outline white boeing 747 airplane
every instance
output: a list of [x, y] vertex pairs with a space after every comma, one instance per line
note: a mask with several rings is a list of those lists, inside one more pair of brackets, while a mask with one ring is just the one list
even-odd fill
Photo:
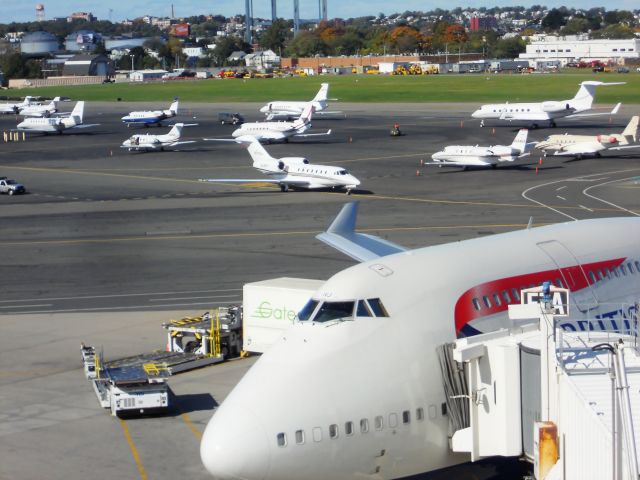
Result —
[[123, 123], [127, 124], [128, 127], [132, 125], [139, 124], [146, 126], [154, 124], [160, 127], [162, 121], [177, 115], [179, 106], [179, 100], [176, 98], [170, 106], [168, 110], [142, 111], [134, 111], [125, 116], [121, 119]]
[[32, 131], [46, 133], [56, 133], [60, 134], [64, 131], [72, 129], [93, 127], [100, 124], [83, 124], [84, 106], [84, 101], [78, 101], [72, 112], [66, 117], [38, 118], [27, 118], [22, 122], [17, 125], [17, 130], [22, 131]]
[[517, 159], [528, 154], [533, 147], [533, 143], [527, 143], [528, 129], [521, 129], [510, 146], [498, 145], [486, 147], [478, 146], [447, 146], [444, 150], [437, 152], [432, 155], [433, 162], [428, 164], [443, 166], [461, 166], [465, 168], [469, 166], [476, 166], [483, 167], [490, 166], [495, 169], [499, 163], [506, 162], [512, 162]]
[[246, 136], [237, 139], [237, 143], [246, 143], [248, 151], [253, 160], [253, 167], [267, 175], [269, 179], [199, 179], [204, 182], [229, 183], [240, 183], [244, 184], [257, 183], [272, 183], [280, 186], [282, 192], [288, 191], [290, 187], [305, 189], [344, 189], [348, 194], [359, 185], [360, 181], [344, 168], [325, 165], [313, 165], [304, 157], [285, 157], [278, 159], [271, 157], [265, 149], [255, 137]]
[[33, 101], [33, 97], [27, 95], [22, 102], [16, 103], [6, 103], [0, 104], [0, 113], [5, 114], [16, 114], [20, 113], [20, 110], [30, 105], [37, 105]]
[[267, 114], [267, 120], [271, 120], [277, 118], [283, 118], [287, 119], [291, 117], [298, 117], [309, 103], [311, 103], [314, 108], [314, 113], [318, 113], [323, 111], [328, 107], [327, 100], [329, 85], [328, 83], [322, 83], [321, 87], [315, 97], [309, 102], [301, 101], [274, 101], [270, 102], [261, 108], [260, 112]]
[[162, 151], [166, 148], [169, 148], [184, 144], [195, 143], [195, 141], [180, 141], [181, 134], [184, 127], [198, 125], [196, 124], [192, 124], [176, 123], [168, 133], [163, 135], [143, 134], [135, 134], [123, 142], [120, 148], [126, 148], [130, 151], [134, 150], [138, 151], [142, 150], [145, 151], [158, 150]]
[[27, 117], [47, 118], [57, 113], [58, 111], [58, 102], [62, 99], [59, 97], [55, 97], [49, 104], [45, 105], [28, 105], [20, 109], [20, 115]]
[[618, 82], [606, 83], [598, 81], [584, 81], [573, 99], [558, 101], [547, 101], [535, 103], [508, 103], [483, 105], [471, 114], [473, 118], [481, 119], [480, 127], [484, 126], [485, 120], [489, 119], [513, 121], [528, 121], [533, 122], [534, 129], [538, 127], [538, 122], [547, 122], [552, 127], [556, 126], [555, 120], [559, 118], [572, 117], [606, 115], [613, 115], [617, 113], [621, 104], [619, 103], [609, 112], [588, 114], [582, 113], [591, 110], [596, 87], [603, 86], [622, 85], [626, 82]]
[[544, 151], [545, 157], [550, 151], [555, 156], [569, 156], [579, 158], [590, 155], [600, 156], [602, 151], [609, 150], [620, 150], [640, 147], [640, 141], [638, 133], [639, 120], [639, 116], [633, 116], [624, 130], [621, 134], [617, 133], [604, 134], [592, 136], [586, 135], [551, 135], [544, 140], [536, 144], [536, 148]]
[[[572, 316], [560, 323], [566, 329], [629, 329], [640, 293], [640, 217], [606, 218], [555, 224], [408, 251], [386, 240], [355, 232], [356, 203], [345, 206], [328, 230], [318, 238], [361, 262], [334, 275], [314, 294], [290, 329], [254, 364], [215, 412], [202, 437], [200, 452], [205, 468], [218, 480], [318, 480], [397, 479], [469, 461], [468, 455], [450, 453], [449, 439], [452, 432], [445, 405], [446, 399], [436, 347], [460, 337], [508, 327], [507, 304], [520, 303], [520, 289], [548, 281], [571, 290]], [[596, 320], [594, 325], [580, 320], [586, 317]], [[493, 393], [483, 397], [493, 402]]]
[[313, 105], [309, 102], [303, 110], [298, 119], [292, 122], [272, 121], [245, 123], [231, 134], [235, 138], [246, 136], [252, 136], [259, 140], [267, 143], [279, 141], [289, 142], [289, 138], [295, 137], [299, 138], [317, 136], [326, 136], [331, 134], [331, 129], [324, 133], [309, 134], [303, 133], [311, 128], [311, 120], [313, 112]]

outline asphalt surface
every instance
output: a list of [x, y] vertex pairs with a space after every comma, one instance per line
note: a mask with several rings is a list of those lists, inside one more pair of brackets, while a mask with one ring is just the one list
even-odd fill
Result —
[[[266, 147], [274, 157], [305, 156], [314, 164], [342, 165], [361, 180], [361, 189], [350, 196], [337, 192], [281, 192], [276, 187], [202, 183], [198, 178], [259, 178], [244, 148], [236, 144], [199, 141], [204, 137], [229, 137], [235, 127], [216, 123], [219, 111], [239, 111], [249, 120], [258, 120], [257, 105], [186, 105], [175, 120], [199, 124], [185, 130], [185, 139], [198, 141], [171, 152], [131, 153], [118, 147], [133, 131], [118, 121], [128, 111], [163, 105], [114, 104], [86, 104], [85, 123], [101, 123], [98, 127], [57, 135], [27, 134], [26, 140], [0, 144], [0, 174], [24, 183], [30, 193], [22, 196], [0, 196], [0, 257], [3, 267], [0, 277], [0, 479], [154, 478], [207, 478], [198, 456], [199, 437], [216, 404], [226, 395], [254, 360], [239, 360], [170, 379], [176, 398], [177, 411], [166, 417], [119, 421], [102, 412], [80, 368], [79, 341], [103, 346], [107, 359], [162, 347], [166, 341], [160, 323], [177, 316], [201, 312], [220, 304], [240, 303], [243, 283], [281, 276], [325, 279], [354, 262], [313, 238], [329, 224], [345, 201], [360, 201], [359, 229], [411, 248], [478, 237], [525, 227], [531, 218], [534, 225], [597, 217], [640, 215], [640, 158], [633, 151], [578, 161], [531, 156], [498, 168], [466, 170], [421, 165], [434, 152], [450, 144], [510, 144], [520, 125], [491, 125], [483, 128], [468, 116], [478, 105], [332, 105], [345, 113], [313, 121], [316, 132], [332, 129], [334, 135]], [[621, 131], [637, 109], [624, 107], [618, 116], [558, 122], [558, 128], [530, 131], [530, 142], [558, 132], [597, 134]], [[502, 478], [503, 465], [473, 471], [474, 478]], [[8, 131], [17, 124], [14, 116], [0, 117], [0, 130]], [[405, 135], [393, 139], [388, 132], [396, 120]], [[166, 133], [168, 128], [150, 127], [150, 133]]]

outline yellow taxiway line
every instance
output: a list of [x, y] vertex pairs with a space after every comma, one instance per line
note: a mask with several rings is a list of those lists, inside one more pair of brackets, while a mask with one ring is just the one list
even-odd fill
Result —
[[128, 426], [125, 420], [119, 419], [123, 432], [128, 444], [137, 467], [141, 480], [147, 480], [148, 478], [145, 468], [141, 461], [140, 456], [134, 442], [129, 430]]

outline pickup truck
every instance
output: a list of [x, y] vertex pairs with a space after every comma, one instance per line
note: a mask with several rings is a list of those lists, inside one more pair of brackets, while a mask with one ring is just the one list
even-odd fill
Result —
[[24, 186], [6, 177], [0, 177], [0, 193], [5, 193], [10, 195], [19, 194], [23, 194], [27, 192]]

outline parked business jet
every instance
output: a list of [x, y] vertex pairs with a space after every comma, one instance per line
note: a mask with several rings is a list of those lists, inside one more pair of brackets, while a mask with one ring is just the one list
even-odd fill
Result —
[[46, 133], [56, 133], [60, 134], [64, 131], [77, 128], [89, 128], [100, 124], [83, 124], [84, 106], [84, 101], [78, 101], [68, 117], [34, 118], [27, 118], [17, 125], [17, 130], [22, 131], [32, 131]]
[[247, 144], [248, 151], [253, 160], [253, 167], [270, 177], [269, 179], [200, 179], [200, 181], [223, 183], [272, 183], [280, 186], [281, 191], [286, 192], [289, 188], [314, 189], [344, 189], [348, 194], [359, 185], [360, 181], [345, 169], [341, 167], [324, 165], [313, 165], [304, 157], [285, 157], [278, 159], [271, 157], [265, 149], [255, 137], [246, 136], [238, 138], [236, 142]]
[[622, 85], [626, 82], [614, 82], [606, 83], [598, 81], [584, 81], [573, 99], [558, 101], [547, 101], [535, 103], [509, 103], [484, 105], [472, 113], [472, 117], [481, 119], [480, 127], [484, 126], [485, 119], [528, 121], [533, 122], [533, 127], [538, 128], [538, 122], [546, 121], [552, 127], [556, 127], [555, 120], [559, 118], [604, 115], [613, 115], [617, 113], [621, 104], [617, 104], [610, 112], [584, 114], [580, 112], [591, 110], [595, 94], [596, 87], [603, 86]]
[[432, 155], [433, 162], [428, 164], [443, 166], [460, 166], [464, 167], [473, 166], [490, 166], [495, 169], [500, 162], [511, 162], [526, 155], [533, 147], [534, 143], [527, 143], [528, 129], [521, 129], [510, 146], [498, 145], [486, 147], [478, 146], [447, 146], [444, 150], [437, 152]]
[[314, 112], [317, 113], [324, 111], [328, 107], [327, 100], [329, 85], [328, 83], [322, 83], [320, 89], [314, 98], [309, 102], [301, 101], [274, 101], [270, 102], [261, 108], [260, 112], [267, 114], [267, 120], [271, 120], [277, 118], [283, 118], [287, 119], [291, 117], [298, 117], [309, 103], [311, 103], [314, 108]]
[[597, 135], [593, 136], [587, 135], [551, 135], [544, 140], [536, 144], [536, 148], [544, 151], [546, 157], [550, 151], [555, 156], [569, 156], [579, 158], [590, 155], [600, 156], [602, 151], [609, 150], [619, 150], [640, 147], [638, 132], [639, 116], [633, 116], [624, 130], [621, 134], [614, 133]]
[[179, 145], [186, 144], [195, 143], [195, 141], [180, 141], [183, 127], [198, 125], [196, 124], [192, 124], [176, 123], [168, 133], [163, 135], [143, 134], [135, 134], [123, 142], [120, 148], [126, 148], [130, 151], [134, 150], [139, 151], [145, 151], [158, 150], [162, 151], [166, 148], [174, 147]]
[[33, 102], [33, 96], [26, 96], [22, 102], [14, 103], [4, 103], [0, 104], [0, 113], [5, 114], [18, 114], [22, 108], [24, 108], [30, 105], [34, 105], [37, 104]]
[[308, 134], [303, 133], [311, 128], [311, 120], [313, 112], [313, 105], [309, 103], [304, 109], [297, 120], [290, 122], [272, 121], [245, 123], [239, 128], [234, 131], [231, 135], [235, 138], [246, 136], [253, 136], [259, 140], [267, 143], [279, 141], [289, 142], [289, 138], [295, 137], [298, 138], [331, 135], [331, 129], [324, 133]]
[[20, 115], [27, 117], [47, 118], [57, 113], [58, 111], [58, 102], [60, 101], [60, 97], [55, 97], [49, 104], [45, 105], [38, 105], [34, 104], [28, 105], [20, 109]]
[[[587, 316], [596, 319], [595, 328], [615, 330], [629, 327], [640, 291], [640, 218], [605, 218], [550, 225], [413, 250], [408, 250], [377, 237], [354, 232], [356, 204], [346, 205], [328, 230], [318, 238], [360, 262], [332, 276], [313, 296], [299, 314], [299, 319], [250, 369], [215, 412], [202, 437], [200, 452], [205, 468], [217, 479], [286, 480], [398, 479], [470, 460], [466, 455], [452, 454], [449, 447], [450, 425], [436, 347], [462, 336], [508, 327], [507, 304], [519, 303], [520, 289], [550, 281], [571, 290], [572, 316], [563, 327], [589, 329], [589, 323], [575, 320]], [[482, 401], [493, 401], [494, 396], [486, 391]]]
[[154, 124], [161, 126], [161, 122], [166, 119], [176, 116], [178, 112], [179, 100], [176, 98], [170, 106], [168, 110], [142, 111], [134, 111], [123, 117], [122, 118], [123, 123], [127, 124], [128, 127], [132, 125], [139, 124], [144, 126], [148, 126]]

